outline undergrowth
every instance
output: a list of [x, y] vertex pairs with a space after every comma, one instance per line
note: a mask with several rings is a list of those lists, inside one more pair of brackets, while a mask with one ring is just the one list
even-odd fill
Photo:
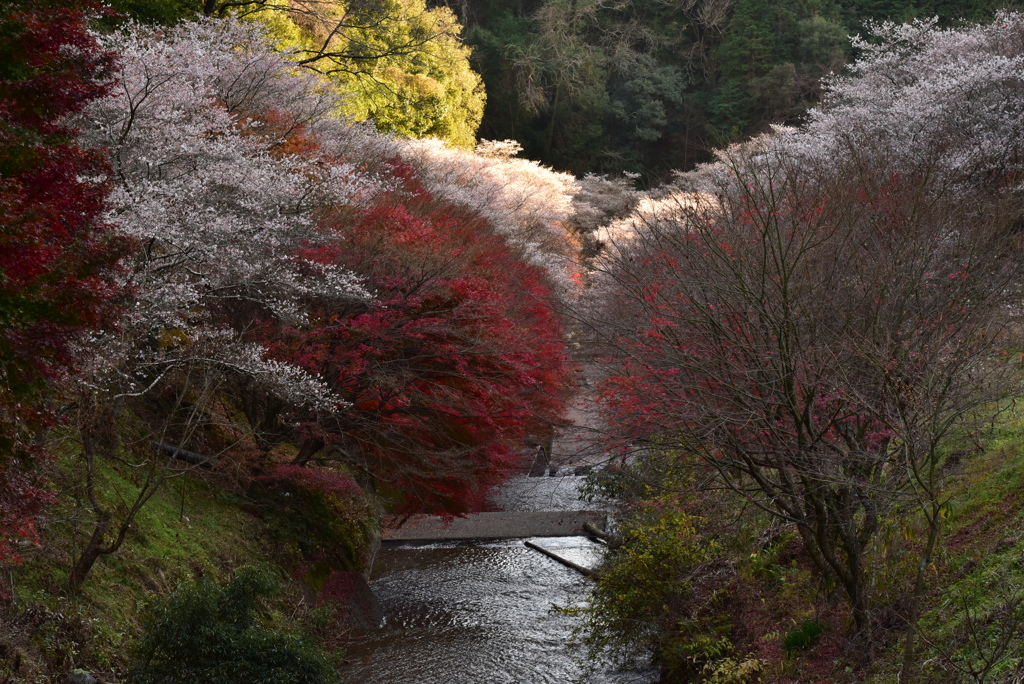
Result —
[[[310, 591], [273, 560], [282, 556], [269, 547], [271, 538], [262, 519], [247, 512], [247, 501], [192, 472], [169, 479], [139, 512], [121, 549], [99, 559], [78, 593], [67, 592], [69, 571], [91, 532], [93, 522], [81, 488], [75, 484], [71, 460], [59, 462], [54, 478], [59, 495], [47, 518], [45, 544], [25, 554], [25, 563], [7, 572], [13, 589], [6, 605], [0, 606], [0, 682], [7, 684], [63, 683], [68, 672], [78, 667], [99, 677], [101, 681], [122, 681], [127, 672], [129, 654], [142, 633], [144, 609], [154, 596], [168, 595], [187, 583], [199, 581], [227, 582], [240, 567], [259, 561], [281, 580], [282, 590], [265, 600], [267, 619], [286, 631], [296, 631], [309, 622], [319, 620]], [[106, 503], [132, 499], [137, 489], [131, 478], [108, 462], [98, 468], [99, 498]]]
[[[627, 537], [638, 530], [628, 511], [653, 506], [682, 511], [696, 524], [684, 535], [693, 549], [675, 569], [686, 581], [673, 583], [672, 591], [660, 589], [656, 582], [673, 580], [673, 572], [650, 564], [629, 562], [631, 553], [613, 552], [606, 564], [580, 640], [595, 650], [614, 655], [616, 643], [646, 648], [662, 666], [664, 681], [799, 682], [865, 682], [895, 684], [899, 676], [906, 625], [906, 600], [917, 564], [924, 526], [911, 501], [891, 512], [865, 560], [872, 564], [874, 600], [871, 633], [854, 637], [851, 619], [839, 588], [825, 583], [802, 551], [802, 541], [791, 529], [735, 502], [728, 493], [681, 488], [678, 473], [671, 472], [671, 453], [657, 467], [657, 458], [594, 477], [595, 488], [627, 502], [623, 531]], [[943, 457], [946, 478], [941, 547], [927, 571], [927, 591], [917, 630], [918, 642], [916, 681], [926, 684], [1024, 682], [1024, 420], [1013, 406], [989, 429], [951, 441]], [[659, 553], [670, 549], [649, 529], [642, 529], [640, 550], [654, 543]], [[653, 634], [622, 627], [644, 613], [647, 628], [660, 624]], [[667, 504], [665, 491], [694, 491], [687, 500]], [[714, 607], [695, 622], [694, 605]], [[637, 606], [634, 593], [648, 591]]]

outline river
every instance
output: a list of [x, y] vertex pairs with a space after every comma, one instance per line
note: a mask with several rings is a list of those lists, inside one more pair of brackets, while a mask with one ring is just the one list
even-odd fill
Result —
[[[619, 672], [587, 664], [583, 652], [568, 648], [576, 619], [553, 610], [553, 606], [579, 605], [585, 598], [589, 580], [524, 545], [522, 540], [486, 542], [455, 542], [385, 546], [377, 556], [370, 584], [386, 615], [382, 628], [354, 638], [347, 651], [342, 681], [346, 684], [571, 684], [646, 684], [658, 680], [653, 672]], [[516, 478], [492, 499], [503, 510], [577, 510], [593, 507], [580, 501], [578, 489], [583, 478], [569, 477]], [[602, 547], [582, 537], [535, 538], [530, 540], [582, 565], [596, 566]]]

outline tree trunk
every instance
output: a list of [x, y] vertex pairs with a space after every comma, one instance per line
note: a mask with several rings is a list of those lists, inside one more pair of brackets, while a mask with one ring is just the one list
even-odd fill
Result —
[[551, 117], [548, 128], [546, 138], [546, 156], [550, 160], [552, 151], [555, 133], [557, 110], [561, 96], [561, 82], [556, 83], [555, 91], [551, 108]]
[[96, 522], [91, 538], [72, 569], [68, 582], [69, 591], [73, 593], [78, 590], [98, 558], [105, 553], [103, 539], [112, 519], [111, 515], [107, 513], [99, 516]]
[[303, 466], [325, 446], [324, 439], [318, 438], [310, 438], [303, 440], [298, 453], [291, 463], [295, 465]]
[[914, 678], [916, 651], [916, 624], [919, 618], [921, 598], [925, 588], [925, 576], [934, 548], [938, 536], [940, 522], [938, 509], [929, 516], [929, 533], [925, 548], [918, 566], [911, 602], [910, 613], [908, 617], [908, 628], [905, 640], [903, 659], [903, 663], [899, 676], [899, 684], [910, 684]]

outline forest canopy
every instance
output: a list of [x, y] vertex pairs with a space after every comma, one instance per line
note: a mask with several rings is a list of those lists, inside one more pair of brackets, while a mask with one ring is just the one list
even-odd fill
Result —
[[467, 27], [466, 42], [473, 47], [473, 63], [487, 84], [488, 100], [480, 132], [484, 138], [520, 140], [527, 156], [578, 174], [636, 172], [654, 184], [709, 158], [713, 150], [766, 130], [769, 124], [796, 124], [821, 95], [819, 80], [831, 73], [839, 73], [854, 53], [848, 36], [864, 33], [871, 21], [901, 21], [938, 16], [946, 24], [990, 19], [1003, 2], [984, 0], [969, 3], [836, 0], [687, 0], [681, 1], [651, 0], [448, 0]]

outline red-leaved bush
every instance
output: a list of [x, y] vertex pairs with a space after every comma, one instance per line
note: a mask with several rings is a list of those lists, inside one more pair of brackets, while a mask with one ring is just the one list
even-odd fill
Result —
[[272, 489], [281, 489], [287, 483], [292, 487], [296, 487], [326, 495], [345, 498], [362, 498], [365, 494], [358, 484], [345, 474], [333, 470], [315, 469], [289, 464], [281, 464], [271, 469], [268, 473], [257, 478], [257, 481]]

